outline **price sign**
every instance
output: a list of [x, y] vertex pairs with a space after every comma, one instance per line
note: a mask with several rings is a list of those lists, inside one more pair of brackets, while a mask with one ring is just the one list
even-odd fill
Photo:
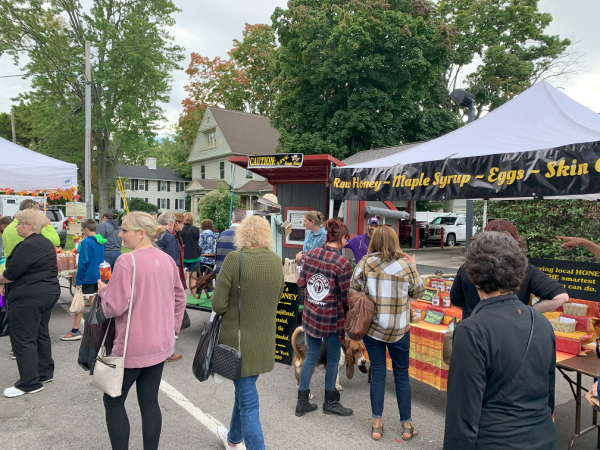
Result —
[[423, 320], [423, 322], [439, 325], [442, 321], [445, 313], [436, 311], [429, 310]]
[[69, 217], [81, 217], [81, 216], [85, 217], [87, 213], [86, 208], [87, 210], [87, 203], [83, 202], [69, 202], [66, 206], [66, 216]]
[[425, 288], [425, 291], [422, 298], [418, 300], [428, 302], [432, 302], [432, 299], [436, 296], [440, 297], [439, 296], [440, 291], [438, 289], [432, 288]]

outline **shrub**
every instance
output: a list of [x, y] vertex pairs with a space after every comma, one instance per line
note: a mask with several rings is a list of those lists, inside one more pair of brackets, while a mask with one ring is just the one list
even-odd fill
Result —
[[[230, 217], [231, 192], [229, 191], [224, 183], [217, 183], [217, 189], [212, 191], [207, 194], [199, 201], [198, 206], [199, 221], [210, 218], [213, 222], [213, 227], [221, 231], [225, 230], [229, 227]], [[233, 209], [237, 209], [242, 207], [240, 196], [234, 195], [233, 202]]]
[[[597, 242], [600, 237], [600, 208], [596, 202], [580, 200], [503, 200], [501, 201], [488, 201], [488, 218], [503, 218], [512, 221], [519, 230], [520, 235], [527, 238], [528, 251], [527, 255], [531, 258], [540, 258], [579, 261], [584, 262], [597, 262], [596, 258], [584, 248], [578, 247], [570, 251], [560, 247], [561, 241], [555, 238], [557, 235], [581, 237]], [[475, 201], [474, 206], [474, 225], [482, 227], [483, 201]]]

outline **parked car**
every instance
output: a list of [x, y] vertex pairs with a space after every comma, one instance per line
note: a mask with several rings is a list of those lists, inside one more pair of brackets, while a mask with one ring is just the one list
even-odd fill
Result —
[[[401, 245], [406, 244], [411, 244], [412, 229], [410, 221], [401, 221], [399, 228], [399, 240]], [[424, 221], [418, 221], [417, 225], [419, 233], [419, 249], [427, 245], [427, 241], [429, 234], [429, 226], [428, 222]]]
[[60, 245], [63, 249], [65, 247], [67, 235], [67, 222], [60, 208], [55, 206], [49, 206], [46, 211], [46, 215], [50, 220], [52, 225], [55, 229], [60, 239]]
[[[465, 243], [466, 239], [466, 216], [451, 214], [443, 216], [439, 217], [430, 222], [429, 227], [428, 243], [431, 243], [439, 245], [441, 240], [441, 229], [444, 228], [444, 239], [445, 245], [451, 247], [461, 243]], [[477, 229], [473, 226], [473, 235]]]

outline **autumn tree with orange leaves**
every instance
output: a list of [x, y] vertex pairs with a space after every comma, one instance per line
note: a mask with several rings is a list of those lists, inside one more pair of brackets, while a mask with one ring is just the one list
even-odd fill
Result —
[[189, 96], [182, 102], [184, 109], [179, 121], [185, 140], [191, 145], [194, 140], [205, 110], [208, 105], [269, 116], [274, 99], [274, 93], [270, 87], [275, 73], [275, 55], [277, 47], [275, 35], [270, 25], [262, 24], [251, 25], [246, 22], [242, 41], [234, 40], [234, 47], [228, 54], [228, 60], [217, 56], [212, 60], [197, 53], [192, 53], [190, 64], [186, 72], [190, 78], [190, 83], [184, 87]]

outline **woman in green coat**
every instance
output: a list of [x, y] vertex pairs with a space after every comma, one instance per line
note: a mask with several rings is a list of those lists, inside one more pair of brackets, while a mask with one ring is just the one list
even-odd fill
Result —
[[235, 233], [234, 244], [240, 250], [231, 252], [227, 255], [221, 268], [212, 300], [212, 310], [222, 317], [222, 321], [219, 343], [238, 349], [238, 290], [240, 263], [240, 251], [242, 256], [241, 279], [241, 333], [242, 377], [234, 381], [235, 391], [235, 401], [229, 431], [224, 427], [218, 427], [217, 435], [227, 449], [232, 449], [243, 441], [247, 450], [263, 450], [265, 446], [259, 415], [259, 400], [256, 383], [259, 374], [267, 373], [273, 370], [275, 358], [276, 311], [284, 286], [284, 277], [281, 258], [271, 250], [273, 241], [270, 225], [263, 217], [251, 216], [244, 220]]

